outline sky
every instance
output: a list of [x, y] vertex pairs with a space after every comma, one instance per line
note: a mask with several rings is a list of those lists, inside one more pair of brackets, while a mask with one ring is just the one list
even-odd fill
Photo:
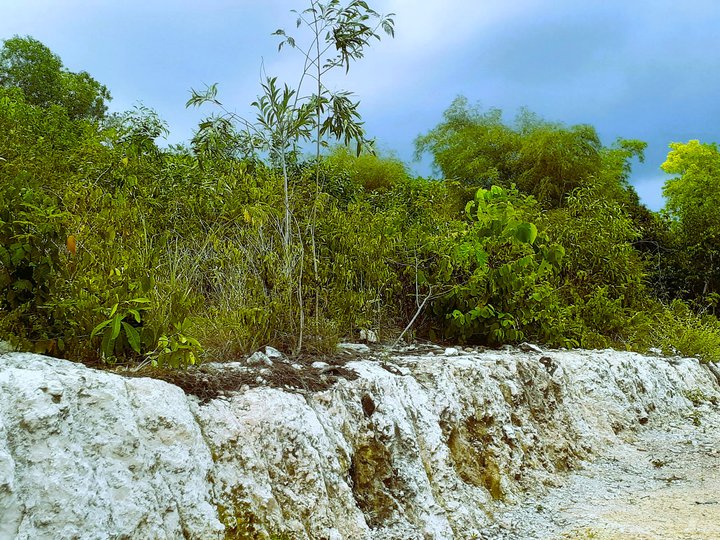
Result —
[[[647, 141], [646, 163], [635, 165], [631, 180], [646, 205], [658, 211], [663, 205], [661, 190], [666, 177], [660, 169], [671, 143], [699, 139], [703, 142], [720, 142], [720, 2], [716, 0], [378, 0], [368, 3], [380, 13], [395, 13], [396, 37], [375, 43], [347, 74], [338, 74], [328, 81], [331, 89], [354, 91], [369, 135], [376, 138], [381, 151], [394, 154], [407, 163], [415, 174], [431, 175], [429, 158], [413, 163], [415, 137], [435, 127], [454, 98], [460, 94], [484, 108], [501, 108], [509, 121], [522, 106], [549, 120], [570, 124], [587, 123], [595, 127], [606, 145], [621, 137]], [[157, 111], [170, 127], [169, 143], [188, 142], [200, 118], [214, 111], [185, 109], [191, 89], [218, 82], [220, 99], [239, 115], [252, 116], [250, 104], [259, 93], [262, 71], [295, 86], [303, 60], [292, 50], [277, 51], [277, 38], [269, 34], [278, 28], [294, 30], [295, 17], [289, 10], [306, 8], [307, 0], [0, 0], [0, 39], [29, 34], [50, 47], [71, 71], [86, 71], [109, 88], [112, 95], [111, 111], [124, 111], [140, 103]]]

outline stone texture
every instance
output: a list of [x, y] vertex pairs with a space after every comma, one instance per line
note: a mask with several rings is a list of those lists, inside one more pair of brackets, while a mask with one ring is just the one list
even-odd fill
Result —
[[377, 333], [370, 329], [361, 329], [360, 332], [360, 340], [369, 343], [378, 343], [379, 339]]
[[273, 360], [277, 360], [284, 361], [286, 358], [282, 352], [275, 348], [270, 346], [265, 346], [265, 354], [269, 359]]
[[246, 360], [246, 364], [249, 366], [266, 366], [271, 367], [273, 364], [272, 360], [263, 352], [258, 351], [250, 355]]
[[544, 351], [544, 356], [509, 349], [451, 356], [401, 355], [390, 358], [398, 370], [388, 371], [381, 362], [365, 359], [347, 365], [361, 376], [353, 381], [342, 380], [325, 392], [300, 394], [269, 388], [246, 389], [204, 404], [162, 381], [124, 378], [65, 361], [17, 352], [0, 356], [0, 538], [219, 538], [251, 532], [285, 532], [290, 538], [368, 540], [482, 538], [497, 509], [518, 500], [520, 494], [560, 480], [563, 472], [576, 468], [595, 451], [636, 430], [657, 426], [692, 406], [685, 394], [692, 391], [719, 398], [716, 377], [694, 359], [664, 359], [611, 351]]
[[37, 539], [72, 538], [177, 538], [178, 531], [187, 530], [190, 538], [204, 538], [203, 533], [218, 534], [223, 530], [208, 492], [207, 477], [212, 469], [213, 461], [185, 394], [178, 388], [157, 380], [125, 378], [88, 369], [75, 363], [28, 354], [14, 353], [0, 357], [0, 538]]
[[371, 349], [367, 345], [360, 343], [339, 343], [337, 346], [337, 350], [353, 353], [363, 354], [370, 353]]

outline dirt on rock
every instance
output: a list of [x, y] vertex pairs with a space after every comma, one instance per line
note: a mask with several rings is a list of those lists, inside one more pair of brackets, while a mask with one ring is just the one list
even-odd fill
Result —
[[560, 479], [558, 487], [549, 487], [547, 493], [540, 497], [531, 497], [496, 514], [498, 522], [487, 538], [509, 540], [720, 540], [720, 410], [715, 403], [698, 403], [692, 412], [681, 418], [668, 419], [656, 418], [647, 426], [625, 436], [620, 444], [598, 450], [598, 457], [578, 471]]

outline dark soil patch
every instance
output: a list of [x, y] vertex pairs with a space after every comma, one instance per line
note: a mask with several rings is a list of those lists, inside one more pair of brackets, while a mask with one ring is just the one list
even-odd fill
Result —
[[[219, 367], [217, 363], [212, 367], [204, 365], [181, 370], [146, 367], [136, 371], [126, 370], [115, 371], [119, 374], [131, 377], [147, 377], [162, 380], [180, 387], [186, 394], [193, 395], [205, 402], [242, 390], [244, 388], [265, 387], [278, 388], [289, 391], [317, 392], [328, 389], [340, 379], [353, 380], [359, 377], [355, 371], [343, 367], [347, 362], [358, 359], [358, 355], [341, 353], [333, 356], [305, 356], [292, 358], [291, 362], [302, 367], [298, 369], [285, 362], [275, 361], [272, 366], [261, 366], [249, 368], [245, 370]], [[310, 365], [319, 360], [329, 365], [319, 369]]]

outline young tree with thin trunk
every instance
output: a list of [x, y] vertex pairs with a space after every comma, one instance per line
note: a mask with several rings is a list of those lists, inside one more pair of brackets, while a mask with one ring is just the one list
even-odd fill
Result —
[[[316, 219], [321, 188], [320, 162], [322, 149], [328, 147], [330, 138], [348, 145], [354, 143], [358, 154], [372, 144], [366, 137], [358, 110], [359, 102], [352, 100], [352, 93], [345, 91], [332, 91], [325, 84], [326, 77], [332, 70], [343, 69], [349, 71], [351, 63], [363, 57], [366, 49], [374, 39], [381, 40], [381, 32], [394, 36], [393, 14], [382, 16], [362, 0], [351, 0], [344, 4], [338, 0], [310, 0], [310, 6], [303, 11], [292, 10], [296, 17], [296, 29], [305, 36], [294, 36], [280, 28], [272, 34], [280, 37], [279, 50], [286, 46], [300, 52], [303, 68], [297, 85], [279, 87], [276, 77], [269, 77], [261, 84], [262, 94], [251, 104], [257, 111], [255, 120], [248, 120], [228, 110], [217, 98], [217, 84], [201, 92], [193, 90], [187, 106], [211, 103], [221, 108], [221, 113], [202, 122], [194, 140], [199, 141], [219, 136], [235, 137], [239, 148], [252, 153], [265, 152], [282, 175], [284, 194], [283, 244], [286, 254], [290, 253], [293, 240], [293, 224], [289, 166], [305, 143], [313, 143], [315, 156], [315, 193], [307, 229], [312, 249], [314, 280], [318, 274], [318, 257], [315, 232]], [[302, 303], [302, 272], [298, 272], [300, 327], [296, 350], [303, 348], [304, 314]], [[316, 323], [319, 310], [319, 295], [316, 291], [315, 303]]]

